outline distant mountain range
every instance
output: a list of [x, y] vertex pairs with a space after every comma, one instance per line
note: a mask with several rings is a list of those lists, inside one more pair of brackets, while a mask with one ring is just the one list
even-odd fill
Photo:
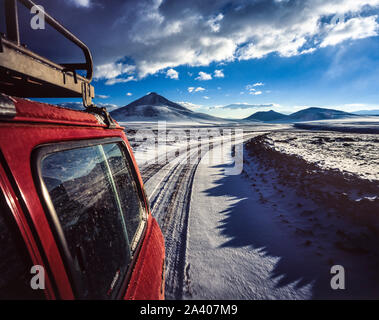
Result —
[[272, 110], [268, 111], [261, 111], [257, 112], [250, 116], [246, 118], [245, 119], [245, 120], [262, 121], [266, 122], [267, 121], [273, 121], [284, 120], [288, 118], [288, 116], [274, 111]]
[[277, 123], [298, 122], [319, 120], [348, 118], [353, 117], [358, 117], [357, 115], [337, 110], [322, 108], [318, 108], [312, 107], [287, 115], [276, 112], [272, 110], [268, 111], [263, 111], [257, 112], [247, 118], [240, 120], [230, 120], [219, 118], [202, 113], [195, 112], [177, 103], [171, 101], [156, 93], [153, 92], [145, 96], [111, 112], [111, 116], [118, 121], [155, 121], [184, 122], [216, 123], [235, 122], [273, 122]]
[[252, 120], [253, 121], [276, 122], [294, 122], [313, 121], [318, 120], [337, 119], [353, 117], [357, 117], [357, 115], [337, 110], [322, 108], [311, 107], [288, 115], [283, 114], [276, 112], [272, 110], [268, 111], [263, 111], [257, 112], [250, 116], [244, 119], [248, 121]]
[[359, 110], [361, 111], [357, 111], [353, 112], [353, 114], [365, 116], [364, 115], [372, 116], [375, 115], [375, 116], [379, 116], [379, 110]]
[[110, 113], [113, 118], [119, 122], [128, 121], [157, 121], [180, 122], [216, 123], [224, 123], [228, 120], [197, 112], [195, 112], [181, 105], [171, 101], [156, 93], [152, 92], [133, 102], [123, 107], [118, 108]]
[[[289, 115], [283, 114], [272, 110], [268, 111], [259, 111], [244, 119], [233, 119], [233, 120], [216, 117], [203, 113], [193, 111], [178, 103], [173, 102], [154, 92], [152, 92], [138, 99], [123, 107], [119, 107], [111, 104], [96, 104], [99, 106], [107, 108], [113, 118], [120, 122], [153, 122], [157, 121], [182, 122], [218, 124], [231, 122], [236, 123], [263, 122], [274, 123], [281, 123], [302, 122], [320, 120], [338, 119], [360, 117], [366, 115], [379, 115], [379, 110], [365, 110], [352, 113], [330, 109], [312, 107], [298, 111]], [[83, 110], [84, 108], [81, 102], [60, 103], [59, 106], [79, 110]], [[237, 108], [241, 108], [240, 104], [225, 106], [230, 109]]]

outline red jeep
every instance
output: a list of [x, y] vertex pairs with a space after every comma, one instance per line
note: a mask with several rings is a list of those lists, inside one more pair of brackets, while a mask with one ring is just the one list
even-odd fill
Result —
[[[141, 177], [130, 146], [123, 130], [109, 115], [105, 109], [98, 108], [91, 103], [95, 91], [90, 84], [92, 76], [92, 59], [88, 48], [78, 39], [45, 12], [46, 22], [83, 50], [87, 62], [78, 64], [57, 64], [40, 56], [20, 45], [17, 18], [17, 0], [5, 0], [5, 7], [7, 34], [0, 37], [0, 299], [164, 299], [164, 241], [160, 228], [150, 212]], [[26, 97], [82, 97], [86, 111], [78, 111], [22, 99]], [[28, 0], [19, 0], [30, 10], [35, 4]], [[78, 74], [76, 70], [87, 70], [86, 76]]]

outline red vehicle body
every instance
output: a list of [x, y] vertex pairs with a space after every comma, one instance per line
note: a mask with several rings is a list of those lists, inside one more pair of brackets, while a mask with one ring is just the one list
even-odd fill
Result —
[[117, 124], [114, 128], [109, 128], [97, 117], [91, 113], [72, 110], [19, 98], [2, 95], [3, 98], [15, 106], [15, 115], [2, 117], [0, 112], [0, 187], [19, 230], [33, 264], [43, 266], [46, 271], [45, 275], [46, 287], [44, 291], [45, 297], [49, 299], [72, 299], [79, 298], [75, 292], [72, 278], [64, 260], [64, 254], [56, 236], [46, 208], [45, 196], [39, 189], [39, 184], [34, 167], [36, 163], [35, 152], [40, 146], [83, 141], [98, 141], [111, 138], [118, 139], [125, 147], [125, 151], [130, 157], [139, 190], [143, 196], [144, 208], [147, 214], [146, 222], [138, 245], [127, 273], [124, 277], [116, 298], [123, 299], [164, 299], [164, 240], [160, 229], [156, 221], [151, 215], [149, 207], [143, 188], [143, 183], [129, 143], [122, 127]]

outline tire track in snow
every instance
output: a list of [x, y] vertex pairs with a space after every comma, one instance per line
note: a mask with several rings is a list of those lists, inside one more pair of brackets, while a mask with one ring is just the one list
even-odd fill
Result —
[[184, 157], [171, 166], [163, 179], [150, 197], [152, 212], [159, 224], [165, 237], [166, 257], [166, 299], [182, 299], [183, 295], [183, 290], [187, 232], [188, 224], [189, 203], [194, 174], [201, 157], [197, 157], [196, 161], [189, 161], [196, 152], [201, 153], [203, 147], [196, 146], [196, 148], [192, 148]]
[[[156, 164], [155, 166], [151, 164], [147, 165], [143, 171], [143, 180], [145, 181], [146, 189], [150, 189], [149, 199], [152, 213], [161, 227], [165, 239], [166, 255], [166, 281], [165, 283], [166, 299], [183, 299], [185, 282], [188, 281], [186, 275], [186, 254], [190, 204], [194, 178], [198, 166], [202, 158], [215, 147], [222, 144], [222, 141], [213, 141], [209, 144], [202, 145], [201, 143], [193, 145], [177, 158], [175, 158], [175, 152], [167, 165]], [[197, 153], [196, 162], [191, 158]]]

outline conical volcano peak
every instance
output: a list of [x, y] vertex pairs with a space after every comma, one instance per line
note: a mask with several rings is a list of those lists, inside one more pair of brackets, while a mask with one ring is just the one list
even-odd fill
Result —
[[126, 107], [137, 106], [147, 106], [145, 105], [154, 106], [168, 106], [172, 108], [183, 110], [189, 110], [184, 107], [180, 105], [169, 100], [155, 92], [151, 92], [146, 95], [138, 99], [126, 106]]
[[206, 123], [210, 122], [214, 123], [225, 122], [225, 119], [218, 118], [205, 114], [195, 112], [177, 103], [171, 101], [160, 95], [155, 92], [151, 92], [125, 106], [111, 112], [112, 117], [119, 121], [160, 121], [183, 122], [199, 122]]
[[140, 99], [142, 99], [147, 102], [151, 105], [163, 104], [167, 104], [167, 102], [171, 102], [169, 100], [160, 95], [155, 92], [151, 92], [145, 96]]

